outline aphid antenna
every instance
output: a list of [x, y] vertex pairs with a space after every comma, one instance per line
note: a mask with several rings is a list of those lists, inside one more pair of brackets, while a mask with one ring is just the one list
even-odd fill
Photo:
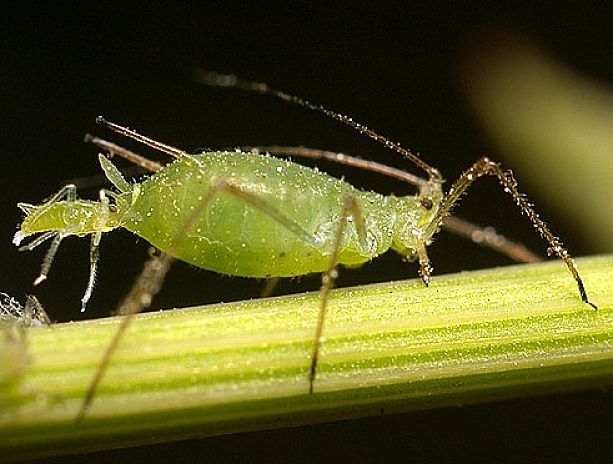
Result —
[[320, 104], [313, 103], [300, 97], [275, 89], [264, 83], [243, 79], [231, 74], [224, 74], [198, 69], [193, 73], [193, 77], [196, 82], [213, 87], [220, 87], [235, 88], [271, 96], [325, 115], [353, 128], [360, 133], [374, 140], [404, 157], [426, 172], [431, 182], [442, 183], [443, 179], [439, 170], [431, 166], [409, 150], [397, 143], [381, 135], [364, 125], [343, 114], [328, 109]]
[[128, 128], [106, 120], [103, 116], [97, 116], [95, 120], [96, 124], [103, 126], [113, 131], [137, 141], [169, 155], [175, 158], [180, 159], [186, 156], [184, 151], [177, 148], [150, 138]]

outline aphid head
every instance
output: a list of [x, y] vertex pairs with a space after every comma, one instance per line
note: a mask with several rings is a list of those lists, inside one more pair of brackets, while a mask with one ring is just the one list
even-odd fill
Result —
[[418, 196], [397, 197], [397, 210], [398, 214], [396, 224], [393, 244], [393, 248], [401, 254], [407, 257], [412, 255], [414, 251], [421, 247], [429, 244], [432, 236], [429, 226], [437, 215], [443, 195], [441, 191], [433, 190], [421, 192]]

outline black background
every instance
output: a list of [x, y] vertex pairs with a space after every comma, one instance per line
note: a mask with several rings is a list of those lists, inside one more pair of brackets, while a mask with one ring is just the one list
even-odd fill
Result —
[[[402, 162], [374, 143], [325, 118], [258, 95], [199, 87], [190, 80], [191, 70], [200, 67], [260, 80], [343, 112], [415, 150], [452, 180], [482, 153], [504, 161], [492, 148], [460, 93], [457, 78], [457, 56], [470, 40], [482, 40], [501, 26], [533, 39], [556, 57], [591, 77], [613, 82], [613, 17], [605, 4], [540, 3], [529, 7], [489, 2], [418, 3], [412, 2], [310, 4], [295, 2], [273, 4], [265, 2], [197, 2], [178, 5], [150, 2], [137, 7], [111, 3], [25, 2], [3, 3], [0, 18], [0, 154], [4, 170], [0, 210], [2, 214], [0, 289], [22, 299], [38, 271], [44, 250], [20, 254], [9, 242], [22, 216], [15, 206], [18, 201], [37, 203], [71, 179], [99, 173], [96, 148], [82, 143], [83, 133], [90, 132], [119, 140], [93, 124], [99, 113], [187, 151], [251, 144], [303, 145], [343, 151], [402, 166]], [[459, 459], [493, 462], [547, 460], [606, 462], [611, 452], [610, 394], [592, 392], [283, 430], [239, 435], [76, 457], [74, 461], [163, 458], [167, 461], [296, 460], [308, 462], [389, 459], [396, 457], [414, 462]], [[137, 275], [146, 256], [147, 244], [124, 231], [105, 235], [98, 283], [86, 317], [107, 316]], [[179, 264], [173, 269], [155, 307], [172, 307], [256, 297], [264, 282], [224, 277]], [[88, 274], [88, 240], [71, 239], [64, 241], [47, 282], [36, 291], [52, 318], [60, 321], [80, 318], [79, 302]], [[483, 181], [467, 196], [458, 212], [463, 216], [490, 225], [538, 250], [545, 248], [494, 182]], [[507, 259], [443, 234], [429, 251], [438, 273], [507, 264]], [[386, 256], [360, 270], [341, 273], [340, 285], [414, 277], [416, 269], [394, 256]], [[552, 218], [546, 198], [533, 198], [543, 216], [551, 222], [577, 255], [602, 251], [565, 217]], [[359, 185], [389, 193], [407, 190], [384, 179], [331, 169]], [[280, 293], [318, 288], [318, 275], [282, 283]], [[95, 199], [98, 186], [79, 193]]]

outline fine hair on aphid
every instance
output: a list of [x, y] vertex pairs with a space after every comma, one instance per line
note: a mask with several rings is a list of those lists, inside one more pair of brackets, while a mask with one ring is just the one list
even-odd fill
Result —
[[[90, 277], [80, 305], [84, 311], [93, 291], [102, 234], [118, 228], [124, 228], [145, 239], [163, 253], [151, 257], [117, 312], [126, 316], [103, 357], [79, 414], [81, 419], [93, 400], [96, 387], [102, 378], [113, 352], [133, 315], [150, 305], [174, 259], [227, 275], [262, 278], [292, 277], [315, 272], [323, 273], [318, 318], [315, 325], [307, 389], [313, 393], [330, 291], [336, 278], [338, 265], [359, 266], [390, 250], [395, 251], [408, 261], [417, 261], [418, 273], [425, 286], [431, 282], [432, 267], [426, 250], [442, 226], [464, 236], [481, 237], [483, 243], [520, 261], [533, 261], [538, 259], [524, 248], [493, 232], [449, 215], [469, 186], [480, 177], [493, 176], [532, 223], [537, 232], [549, 245], [548, 251], [562, 260], [576, 282], [582, 301], [592, 306], [574, 261], [566, 249], [518, 189], [513, 173], [486, 157], [479, 158], [444, 192], [442, 174], [410, 151], [346, 116], [295, 96], [271, 88], [265, 84], [243, 80], [235, 76], [200, 71], [195, 74], [196, 81], [209, 86], [238, 88], [275, 97], [325, 115], [351, 127], [395, 152], [426, 174], [422, 177], [378, 163], [339, 153], [301, 147], [259, 147], [259, 151], [213, 151], [191, 154], [99, 117], [96, 123], [169, 155], [175, 160], [163, 166], [104, 139], [88, 135], [85, 139], [111, 154], [123, 157], [154, 174], [141, 182], [128, 182], [107, 156], [99, 155], [100, 166], [115, 189], [101, 189], [98, 202], [78, 199], [75, 185], [67, 185], [42, 205], [19, 204], [26, 217], [14, 237], [14, 243], [29, 251], [48, 240], [52, 240], [35, 284], [45, 281], [61, 241], [69, 235], [90, 236]], [[325, 160], [398, 179], [414, 186], [416, 194], [395, 196], [360, 190], [345, 181], [289, 160], [273, 156], [269, 153]], [[20, 244], [31, 235], [33, 240], [24, 245]]]

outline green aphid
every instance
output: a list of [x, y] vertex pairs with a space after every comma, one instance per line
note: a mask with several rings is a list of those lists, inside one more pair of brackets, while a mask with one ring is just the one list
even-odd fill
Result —
[[[393, 150], [425, 172], [427, 179], [371, 161], [311, 149], [291, 148], [285, 150], [289, 155], [324, 159], [364, 169], [408, 182], [416, 188], [417, 194], [397, 197], [359, 190], [348, 183], [312, 168], [264, 154], [238, 152], [209, 152], [193, 155], [99, 118], [98, 123], [173, 156], [175, 161], [163, 167], [111, 143], [96, 138], [93, 142], [144, 167], [157, 172], [141, 183], [129, 183], [107, 157], [99, 156], [103, 172], [118, 191], [100, 190], [100, 201], [78, 200], [75, 185], [69, 185], [41, 205], [18, 204], [26, 215], [13, 241], [18, 246], [26, 237], [42, 234], [20, 249], [30, 250], [51, 238], [52, 244], [44, 260], [37, 284], [45, 280], [61, 240], [69, 235], [91, 236], [90, 277], [82, 302], [83, 311], [93, 291], [100, 239], [103, 233], [122, 227], [145, 239], [168, 256], [223, 274], [251, 277], [286, 277], [323, 271], [322, 294], [311, 359], [310, 392], [313, 388], [329, 292], [335, 278], [337, 265], [358, 266], [391, 249], [410, 261], [418, 260], [420, 276], [425, 284], [429, 283], [432, 270], [426, 249], [466, 189], [480, 176], [494, 176], [549, 245], [549, 251], [562, 259], [576, 280], [582, 300], [591, 306], [573, 259], [526, 199], [517, 189], [513, 175], [486, 157], [481, 158], [466, 170], [447, 192], [443, 192], [443, 179], [440, 173], [411, 152], [347, 117], [262, 84], [241, 80], [235, 77], [203, 72], [197, 78], [207, 85], [241, 88], [270, 95], [327, 115], [353, 128]], [[159, 287], [170, 261], [151, 261], [133, 290], [137, 297], [132, 307], [123, 310], [123, 314], [133, 314], [149, 304]], [[116, 343], [116, 339], [107, 352], [89, 391], [81, 415], [91, 402], [96, 384], [100, 379]], [[500, 245], [500, 251], [511, 253]]]

